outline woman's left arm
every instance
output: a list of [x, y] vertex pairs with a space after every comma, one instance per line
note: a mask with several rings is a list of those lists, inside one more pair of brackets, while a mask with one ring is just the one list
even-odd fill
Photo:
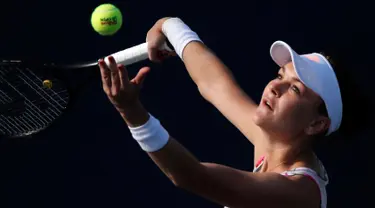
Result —
[[[171, 137], [156, 118], [149, 116], [147, 123], [135, 128], [131, 120], [124, 115], [123, 117], [130, 127], [134, 137], [155, 163], [161, 170], [173, 183], [176, 186], [203, 197], [209, 200], [224, 206], [233, 207], [312, 207], [319, 207], [319, 193], [314, 183], [306, 177], [301, 176], [287, 177], [281, 175], [277, 173], [254, 173], [240, 170], [218, 164], [201, 162], [175, 139]], [[129, 110], [132, 112], [138, 112], [139, 117], [147, 118], [148, 112], [142, 108], [138, 108], [144, 110]], [[153, 146], [153, 150], [148, 152], [149, 146]]]

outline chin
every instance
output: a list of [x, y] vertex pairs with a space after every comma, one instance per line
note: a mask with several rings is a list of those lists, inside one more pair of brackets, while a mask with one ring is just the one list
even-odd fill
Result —
[[253, 122], [258, 126], [262, 123], [260, 119], [258, 118], [260, 117], [254, 116], [252, 119]]
[[271, 123], [269, 122], [269, 118], [268, 120], [267, 118], [256, 113], [253, 117], [252, 119], [254, 123], [258, 126], [262, 128], [263, 127], [267, 126], [267, 124]]
[[284, 128], [281, 125], [280, 127], [280, 122], [276, 122], [275, 120], [272, 120], [272, 117], [259, 113], [260, 114], [256, 113], [255, 114], [252, 119], [255, 125], [256, 125], [260, 128], [266, 131], [270, 131], [274, 132]]

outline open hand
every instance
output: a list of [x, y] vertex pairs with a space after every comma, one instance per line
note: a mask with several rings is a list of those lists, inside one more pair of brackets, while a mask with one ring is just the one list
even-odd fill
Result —
[[120, 113], [124, 112], [133, 107], [139, 103], [139, 93], [146, 76], [151, 69], [148, 67], [142, 67], [134, 78], [130, 80], [128, 76], [128, 73], [124, 65], [118, 65], [112, 56], [108, 56], [109, 64], [108, 66], [103, 59], [99, 59], [99, 66], [101, 73], [102, 82], [104, 91], [113, 105]]

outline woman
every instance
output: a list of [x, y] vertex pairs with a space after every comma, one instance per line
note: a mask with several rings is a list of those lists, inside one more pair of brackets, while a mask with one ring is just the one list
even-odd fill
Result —
[[331, 134], [339, 129], [342, 119], [343, 107], [340, 88], [335, 74], [329, 61], [322, 55], [315, 53], [299, 55], [285, 43], [277, 40], [271, 47], [271, 56], [280, 69], [278, 74], [265, 88], [258, 106], [238, 85], [227, 67], [210, 51], [193, 31], [179, 18], [161, 18], [149, 31], [146, 38], [149, 43], [149, 57], [151, 61], [160, 62], [159, 48], [167, 40], [184, 63], [191, 77], [196, 84], [202, 96], [211, 103], [243, 133], [254, 146], [254, 160], [255, 166], [252, 173], [218, 164], [201, 162], [197, 159], [165, 130], [157, 119], [152, 116], [142, 105], [138, 98], [140, 87], [150, 69], [144, 66], [135, 77], [130, 80], [124, 67], [116, 64], [112, 57], [108, 57], [108, 61], [98, 60], [102, 76], [103, 88], [109, 99], [124, 119], [134, 138], [149, 155], [156, 164], [175, 185], [224, 206], [231, 207], [326, 207], [327, 202], [326, 189], [328, 178], [324, 167], [314, 153], [312, 146], [317, 139]]

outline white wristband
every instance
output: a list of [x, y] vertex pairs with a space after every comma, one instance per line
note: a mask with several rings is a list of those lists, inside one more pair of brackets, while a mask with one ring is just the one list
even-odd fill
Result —
[[184, 48], [185, 48], [187, 44], [193, 41], [198, 41], [203, 43], [203, 42], [196, 33], [189, 28], [182, 20], [176, 17], [172, 18], [170, 18], [165, 21], [162, 26], [162, 31], [169, 41], [174, 48], [175, 51], [179, 57], [183, 60], [182, 56]]
[[141, 126], [137, 127], [128, 127], [133, 137], [138, 143], [143, 150], [147, 152], [154, 152], [159, 150], [164, 147], [167, 143], [169, 139], [169, 135], [167, 131], [162, 126], [159, 121], [150, 114], [149, 115], [149, 119], [146, 123]]

